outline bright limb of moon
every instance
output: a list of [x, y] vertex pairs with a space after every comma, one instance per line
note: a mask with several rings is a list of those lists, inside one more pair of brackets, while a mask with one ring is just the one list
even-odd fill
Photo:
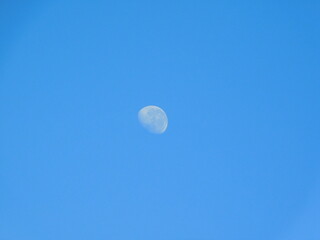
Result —
[[166, 114], [160, 107], [154, 106], [150, 105], [152, 106], [147, 106], [141, 109], [138, 114], [138, 118], [142, 126], [152, 133], [161, 134], [166, 131], [168, 124], [168, 119]]

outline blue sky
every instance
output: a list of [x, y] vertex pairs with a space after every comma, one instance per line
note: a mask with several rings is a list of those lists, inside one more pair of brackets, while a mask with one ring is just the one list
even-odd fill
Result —
[[[57, 1], [2, 1], [0, 5], [0, 240], [107, 239], [117, 240], [150, 239], [158, 240], [237, 239], [318, 240], [320, 236], [319, 174], [320, 144], [320, 3], [316, 1], [143, 1], [84, 1], [61, 0]], [[137, 112], [146, 105], [158, 105], [166, 111], [169, 121], [168, 130], [162, 135], [149, 134], [138, 122]]]

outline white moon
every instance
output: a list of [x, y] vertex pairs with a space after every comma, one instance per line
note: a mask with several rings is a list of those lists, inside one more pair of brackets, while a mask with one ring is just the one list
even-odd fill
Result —
[[143, 127], [145, 127], [149, 132], [157, 134], [161, 134], [166, 131], [168, 124], [168, 119], [166, 114], [160, 107], [154, 106], [146, 106], [140, 110], [138, 114], [138, 118]]

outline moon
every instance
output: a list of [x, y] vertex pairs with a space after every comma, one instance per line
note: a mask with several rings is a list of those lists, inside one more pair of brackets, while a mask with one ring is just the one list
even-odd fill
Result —
[[157, 134], [161, 134], [165, 132], [167, 128], [168, 124], [168, 119], [166, 113], [161, 108], [156, 106], [151, 105], [145, 107], [140, 110], [138, 114], [138, 118], [142, 126], [148, 130], [149, 132]]

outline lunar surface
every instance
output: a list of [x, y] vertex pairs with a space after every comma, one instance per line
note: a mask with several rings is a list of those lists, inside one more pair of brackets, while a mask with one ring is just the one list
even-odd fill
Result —
[[154, 106], [146, 106], [140, 110], [138, 114], [138, 118], [142, 126], [148, 130], [149, 132], [157, 134], [161, 134], [165, 132], [167, 128], [168, 124], [168, 119], [166, 114], [160, 107]]

